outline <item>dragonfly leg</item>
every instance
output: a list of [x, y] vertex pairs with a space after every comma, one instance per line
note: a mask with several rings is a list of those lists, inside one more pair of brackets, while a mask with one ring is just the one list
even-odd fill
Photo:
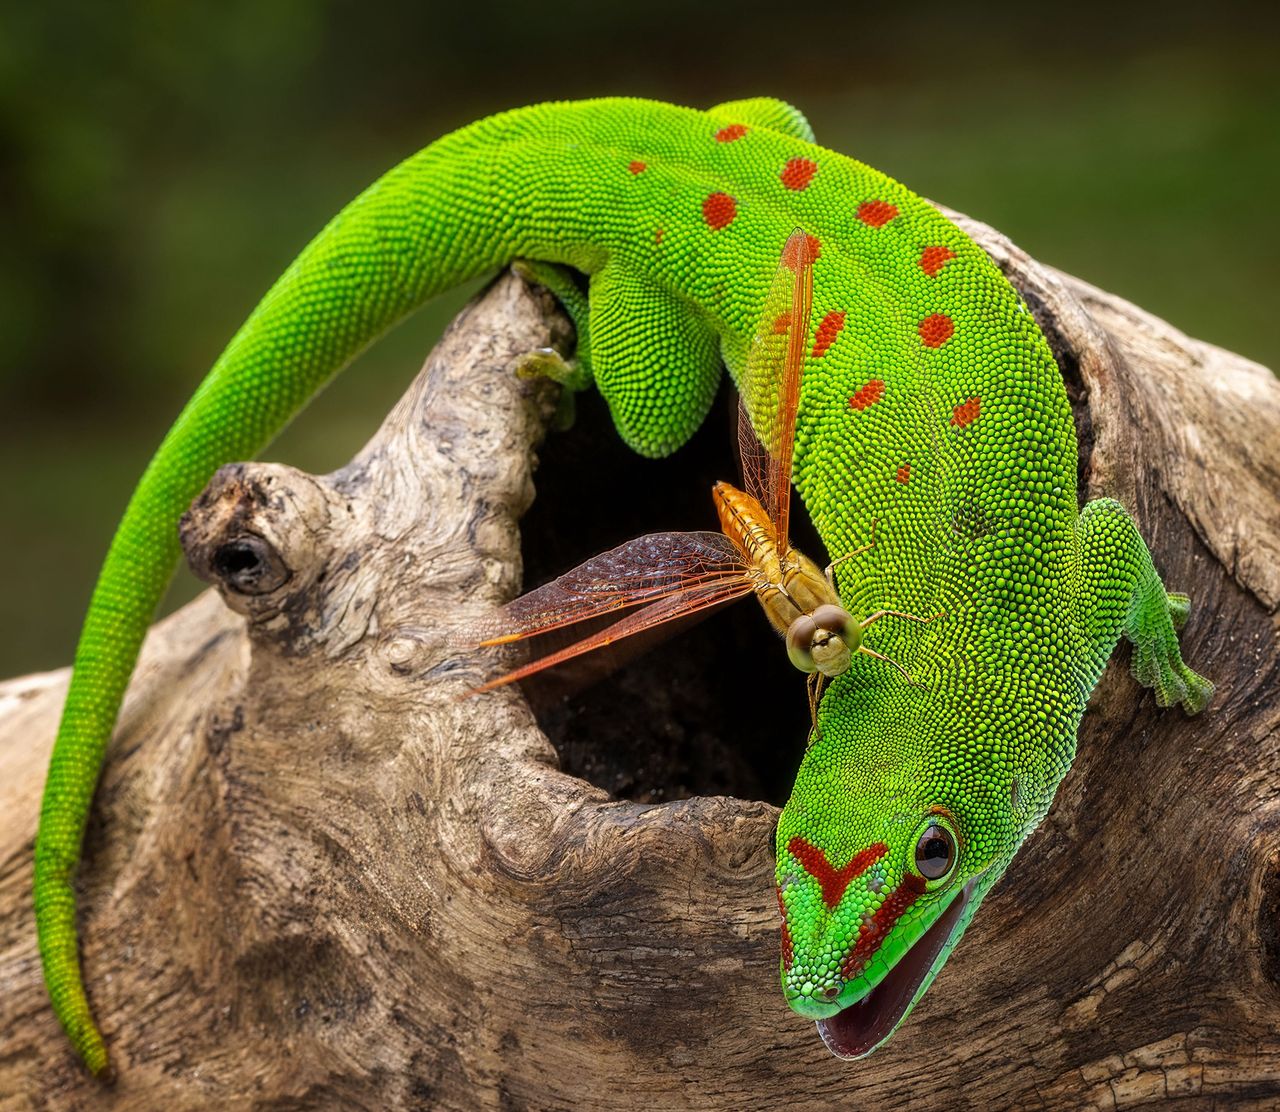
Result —
[[826, 682], [826, 676], [816, 671], [809, 674], [807, 683], [812, 729], [809, 742], [810, 747], [820, 739], [821, 733], [817, 717], [817, 711], [823, 689]]
[[878, 518], [872, 520], [870, 540], [865, 544], [845, 554], [828, 564], [825, 570], [825, 575], [829, 584], [835, 588], [833, 573], [836, 567], [848, 560], [871, 550], [875, 547], [875, 534]]
[[874, 613], [862, 622], [861, 628], [864, 632], [872, 625], [883, 617], [889, 616], [901, 618], [922, 624], [928, 624], [944, 616], [946, 612], [940, 612], [927, 618], [892, 610], [881, 610]]
[[922, 683], [915, 681], [903, 666], [889, 657], [868, 648], [864, 645], [859, 647], [858, 651], [866, 654], [874, 658], [891, 665], [899, 671], [910, 685], [914, 687], [923, 688], [927, 686]]

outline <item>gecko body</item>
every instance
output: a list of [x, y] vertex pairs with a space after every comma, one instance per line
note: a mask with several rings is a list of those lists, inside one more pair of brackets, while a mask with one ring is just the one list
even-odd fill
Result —
[[77, 954], [73, 877], [103, 755], [144, 634], [179, 556], [176, 521], [220, 464], [255, 455], [321, 385], [371, 341], [434, 294], [520, 258], [574, 269], [588, 276], [589, 309], [577, 312], [580, 360], [605, 398], [624, 441], [646, 456], [670, 453], [694, 432], [711, 404], [723, 365], [740, 372], [783, 244], [798, 225], [811, 237], [814, 325], [796, 431], [795, 485], [832, 559], [857, 549], [874, 528], [875, 549], [837, 566], [838, 591], [849, 612], [945, 613], [929, 625], [879, 623], [867, 641], [908, 670], [919, 686], [864, 657], [825, 689], [816, 732], [777, 828], [783, 988], [793, 1009], [816, 1020], [835, 1052], [857, 1057], [884, 1040], [924, 991], [992, 885], [1045, 811], [1070, 763], [1085, 701], [1122, 633], [1135, 641], [1135, 673], [1164, 703], [1200, 709], [1212, 688], [1182, 662], [1173, 623], [1186, 617], [1186, 598], [1167, 595], [1133, 522], [1116, 502], [1076, 503], [1076, 438], [1064, 387], [1045, 340], [1019, 297], [984, 253], [933, 207], [887, 176], [815, 144], [800, 113], [775, 100], [744, 100], [703, 112], [637, 99], [540, 105], [491, 117], [442, 138], [386, 174], [338, 214], [288, 268], [237, 333], [164, 439], [129, 503], [92, 596], [47, 781], [36, 848], [35, 904], [46, 980], [57, 1015], [91, 1070], [106, 1072], [109, 1059], [86, 1000]]

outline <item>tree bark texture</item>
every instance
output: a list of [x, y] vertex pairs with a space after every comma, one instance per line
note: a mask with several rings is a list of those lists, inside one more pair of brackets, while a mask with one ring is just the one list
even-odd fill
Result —
[[[1219, 688], [1204, 716], [1159, 710], [1128, 675], [1125, 649], [1106, 672], [1080, 730], [1079, 755], [1055, 802], [912, 1017], [883, 1050], [861, 1063], [838, 1062], [781, 999], [771, 840], [777, 811], [803, 747], [804, 690], [767, 634], [735, 656], [719, 616], [637, 664], [600, 704], [543, 697], [540, 726], [518, 689], [458, 700], [498, 666], [496, 650], [460, 650], [480, 616], [518, 590], [521, 554], [517, 522], [532, 501], [534, 454], [556, 391], [512, 372], [520, 354], [564, 339], [565, 325], [546, 296], [508, 274], [461, 315], [370, 444], [345, 468], [322, 478], [268, 462], [224, 467], [182, 522], [191, 566], [219, 587], [154, 627], [131, 688], [96, 800], [79, 881], [84, 964], [89, 991], [121, 1076], [104, 1089], [82, 1071], [50, 1013], [40, 979], [29, 890], [39, 791], [69, 673], [34, 674], [0, 687], [0, 1109], [1109, 1108], [1280, 1107], [1280, 774], [1277, 619], [1280, 602], [1280, 384], [1264, 367], [1188, 338], [1124, 301], [1036, 263], [987, 228], [965, 221], [1037, 313], [1067, 381], [1081, 438], [1082, 494], [1116, 496], [1135, 512], [1168, 585], [1194, 599], [1183, 651]], [[605, 540], [685, 523], [631, 514], [625, 497], [595, 498], [593, 482], [672, 500], [667, 481], [692, 488], [710, 526], [711, 503], [690, 453], [613, 476], [612, 449], [586, 449], [567, 474], [553, 469], [576, 432], [546, 440], [542, 511], [540, 571], [560, 572]], [[699, 436], [727, 479], [730, 436], [715, 422]], [[604, 427], [598, 402], [582, 401], [579, 425]]]

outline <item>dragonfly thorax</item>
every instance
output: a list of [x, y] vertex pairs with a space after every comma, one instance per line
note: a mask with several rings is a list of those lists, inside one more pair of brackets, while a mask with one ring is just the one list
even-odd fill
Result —
[[789, 658], [800, 670], [830, 677], [844, 673], [861, 641], [861, 626], [843, 607], [830, 576], [821, 570], [813, 560], [789, 545], [781, 552], [770, 517], [756, 499], [726, 482], [717, 483], [713, 492], [723, 531], [739, 550], [750, 569], [753, 589], [772, 625], [786, 637]]

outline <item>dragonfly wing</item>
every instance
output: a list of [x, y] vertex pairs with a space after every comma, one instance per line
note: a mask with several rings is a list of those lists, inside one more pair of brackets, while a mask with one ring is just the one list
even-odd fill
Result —
[[784, 246], [777, 274], [768, 295], [757, 331], [750, 346], [740, 382], [739, 447], [745, 489], [766, 509], [782, 550], [787, 548], [795, 426], [809, 337], [812, 308], [812, 269], [816, 251], [808, 235], [797, 228]]
[[637, 634], [654, 627], [725, 603], [750, 592], [751, 586], [742, 576], [737, 576], [718, 581], [713, 580], [680, 590], [622, 618], [596, 633], [561, 650], [534, 661], [474, 689], [470, 694], [479, 694], [519, 680], [578, 656], [607, 646], [623, 638]]
[[594, 557], [556, 579], [513, 600], [494, 616], [489, 629], [480, 629], [481, 645], [504, 644], [595, 618], [645, 602], [652, 602], [699, 586], [742, 582], [748, 567], [725, 535], [711, 532], [669, 532], [641, 536]]

